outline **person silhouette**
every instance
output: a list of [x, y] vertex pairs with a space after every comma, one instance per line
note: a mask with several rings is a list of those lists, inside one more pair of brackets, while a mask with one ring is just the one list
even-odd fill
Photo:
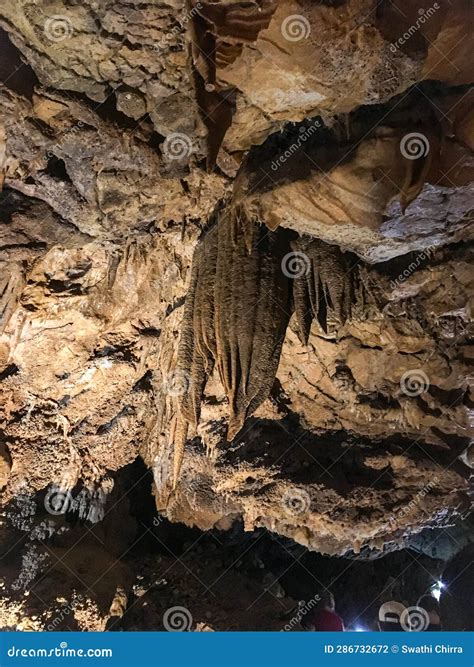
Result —
[[327, 590], [320, 594], [320, 603], [312, 615], [308, 618], [307, 623], [308, 628], [313, 631], [344, 631], [344, 624], [342, 618], [335, 612], [335, 601], [334, 596], [331, 591]]

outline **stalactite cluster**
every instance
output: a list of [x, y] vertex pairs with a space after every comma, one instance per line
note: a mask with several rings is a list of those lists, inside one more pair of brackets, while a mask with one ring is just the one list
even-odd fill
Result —
[[[234, 439], [246, 420], [270, 394], [278, 367], [281, 349], [291, 314], [295, 312], [299, 337], [306, 345], [314, 318], [327, 333], [329, 324], [342, 325], [351, 314], [351, 305], [359, 300], [363, 290], [358, 273], [358, 263], [354, 255], [344, 255], [338, 248], [319, 241], [294, 238], [294, 233], [282, 228], [272, 231], [245, 216], [241, 209], [231, 208], [218, 211], [195, 251], [185, 308], [179, 354], [180, 372], [188, 378], [187, 388], [181, 399], [181, 412], [185, 421], [196, 427], [199, 423], [201, 406], [208, 376], [216, 369], [229, 403], [228, 440]], [[304, 258], [302, 270], [293, 276], [288, 272], [287, 261], [293, 255]], [[176, 452], [175, 461], [181, 462], [183, 452]], [[175, 476], [179, 471], [179, 463], [175, 467]]]
[[245, 223], [239, 217], [222, 210], [195, 250], [190, 284], [186, 302], [179, 357], [181, 369], [189, 379], [188, 388], [181, 401], [181, 410], [185, 419], [196, 426], [199, 420], [201, 403], [207, 378], [215, 366], [229, 402], [229, 438], [233, 438], [243, 425], [244, 421], [268, 396], [276, 373], [285, 332], [291, 315], [290, 284], [281, 269], [282, 260], [288, 248], [287, 233], [283, 229], [273, 233], [260, 225], [251, 236], [245, 229]]
[[304, 257], [307, 262], [307, 269], [295, 278], [293, 288], [293, 299], [299, 338], [306, 345], [310, 332], [312, 322], [315, 318], [326, 334], [330, 324], [341, 325], [351, 316], [351, 306], [361, 298], [363, 293], [363, 288], [359, 278], [359, 262], [355, 256], [349, 253], [345, 256], [336, 246], [332, 246], [316, 239], [306, 241], [300, 237], [290, 244], [295, 252]]

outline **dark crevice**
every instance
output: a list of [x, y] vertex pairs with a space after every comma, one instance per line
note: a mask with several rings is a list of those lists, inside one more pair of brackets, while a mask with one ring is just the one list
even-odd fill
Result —
[[31, 100], [35, 88], [39, 82], [32, 68], [25, 63], [21, 53], [13, 44], [10, 39], [8, 34], [4, 29], [0, 28], [0, 81], [8, 88], [14, 92]]
[[33, 241], [29, 242], [11, 244], [3, 246], [0, 246], [0, 252], [4, 252], [8, 250], [14, 250], [22, 248], [25, 249], [40, 250], [44, 250], [47, 248], [47, 244], [45, 242], [37, 241]]
[[135, 384], [132, 389], [132, 392], [151, 392], [153, 389], [152, 380], [153, 376], [153, 372], [149, 369]]
[[53, 155], [49, 157], [47, 166], [44, 172], [53, 178], [64, 182], [73, 183], [67, 171], [65, 163], [62, 159]]
[[114, 426], [119, 422], [121, 418], [130, 415], [134, 414], [134, 409], [130, 406], [126, 405], [121, 409], [119, 413], [106, 423], [99, 426], [96, 432], [96, 435], [103, 435], [111, 431]]
[[378, 392], [374, 393], [368, 394], [360, 394], [358, 398], [359, 404], [367, 404], [376, 409], [380, 410], [399, 409], [400, 405], [398, 401], [393, 397], [388, 396]]
[[17, 365], [12, 363], [12, 364], [7, 365], [4, 369], [0, 371], [0, 383], [9, 377], [10, 377], [18, 373], [20, 369]]
[[171, 304], [168, 305], [166, 312], [166, 317], [168, 317], [172, 312], [178, 308], [179, 308], [184, 305], [185, 300], [186, 296], [184, 296], [177, 299]]

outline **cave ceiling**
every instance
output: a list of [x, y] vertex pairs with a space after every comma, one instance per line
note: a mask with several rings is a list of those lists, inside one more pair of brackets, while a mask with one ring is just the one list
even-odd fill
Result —
[[203, 529], [228, 528], [239, 519], [248, 531], [261, 527], [324, 554], [345, 555], [401, 548], [425, 529], [446, 527], [470, 511], [472, 465], [472, 199], [474, 123], [468, 0], [415, 4], [407, 0], [276, 1], [112, 1], [19, 0], [0, 7], [0, 415], [0, 500], [5, 507], [21, 493], [77, 487], [110, 490], [114, 475], [140, 457], [153, 475], [156, 506], [168, 519]]

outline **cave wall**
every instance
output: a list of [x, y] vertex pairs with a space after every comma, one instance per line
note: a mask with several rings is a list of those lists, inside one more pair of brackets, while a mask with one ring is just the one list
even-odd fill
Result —
[[[0, 9], [3, 59], [0, 88], [0, 162], [2, 187], [0, 232], [0, 499], [4, 507], [23, 494], [84, 485], [91, 493], [110, 488], [109, 476], [141, 457], [154, 476], [157, 508], [171, 519], [203, 528], [227, 528], [241, 518], [246, 528], [265, 527], [320, 552], [341, 555], [369, 549], [399, 548], [427, 527], [445, 527], [468, 511], [472, 450], [468, 450], [472, 394], [470, 383], [472, 184], [472, 112], [466, 36], [468, 3], [460, 0], [427, 17], [402, 45], [400, 38], [416, 19], [409, 4], [353, 0], [337, 3], [264, 2], [260, 14], [254, 5], [166, 2], [21, 2]], [[287, 326], [273, 391], [231, 444], [226, 441], [227, 400], [217, 373], [208, 380], [197, 430], [188, 435], [180, 479], [172, 485], [182, 379], [177, 371], [178, 347], [194, 249], [218, 206], [243, 206], [251, 221], [321, 239], [357, 256], [370, 300], [329, 335], [314, 321], [307, 346], [297, 338], [294, 315]], [[425, 138], [419, 164], [403, 154], [404, 138], [415, 133]]]

